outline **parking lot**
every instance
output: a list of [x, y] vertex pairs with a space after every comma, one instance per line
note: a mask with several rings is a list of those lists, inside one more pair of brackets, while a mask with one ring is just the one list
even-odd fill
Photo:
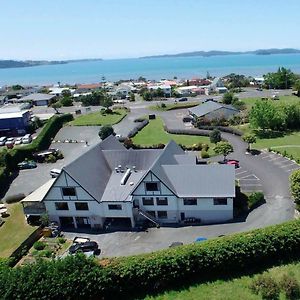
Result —
[[275, 165], [281, 169], [283, 171], [289, 174], [296, 170], [300, 168], [299, 164], [298, 164], [294, 161], [291, 160], [276, 153], [270, 152], [268, 152], [264, 150], [261, 154], [260, 157], [264, 160], [269, 162]]
[[262, 192], [263, 191], [263, 187], [261, 182], [259, 178], [254, 174], [250, 172], [242, 166], [240, 168], [236, 169], [236, 178], [239, 182], [241, 189], [242, 192], [246, 193], [259, 192], [259, 191]]

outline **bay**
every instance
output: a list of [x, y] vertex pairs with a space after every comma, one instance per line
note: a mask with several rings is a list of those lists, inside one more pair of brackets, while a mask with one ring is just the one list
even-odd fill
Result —
[[175, 57], [138, 59], [140, 58], [76, 62], [58, 65], [47, 65], [23, 68], [0, 69], [0, 86], [16, 84], [31, 85], [42, 85], [55, 84], [59, 82], [63, 84], [90, 83], [101, 82], [103, 75], [107, 81], [115, 81], [123, 79], [136, 79], [140, 76], [150, 79], [158, 80], [164, 78], [172, 79], [175, 76], [179, 78], [205, 77], [208, 71], [211, 76], [223, 76], [232, 73], [242, 74], [256, 77], [259, 77], [268, 72], [273, 72], [282, 66], [290, 69], [296, 73], [300, 73], [300, 54], [255, 55], [251, 54], [245, 54], [243, 55], [234, 55], [203, 57]]

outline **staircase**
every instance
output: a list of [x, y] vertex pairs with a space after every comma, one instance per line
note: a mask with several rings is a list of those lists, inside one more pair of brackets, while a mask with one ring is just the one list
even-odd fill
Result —
[[138, 214], [142, 215], [142, 216], [150, 221], [155, 224], [158, 229], [160, 226], [159, 222], [151, 215], [145, 211], [142, 210], [138, 208], [137, 209]]

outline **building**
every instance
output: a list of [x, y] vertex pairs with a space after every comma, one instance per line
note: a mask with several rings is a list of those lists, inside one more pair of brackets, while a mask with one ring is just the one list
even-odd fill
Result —
[[25, 106], [24, 104], [22, 105], [4, 105], [4, 106], [0, 108], [0, 136], [13, 136], [25, 134], [29, 126], [30, 122], [30, 114], [29, 110], [25, 109], [24, 110]]
[[161, 89], [163, 92], [165, 97], [171, 97], [172, 91], [172, 89], [170, 85], [148, 85], [148, 87], [147, 87], [149, 91], [155, 91], [159, 89]]
[[49, 106], [51, 103], [56, 97], [56, 95], [47, 94], [39, 93], [36, 93], [23, 97], [18, 100], [18, 102], [29, 102], [36, 106]]
[[30, 218], [38, 218], [42, 213], [47, 213], [51, 221], [56, 221], [62, 226], [80, 228], [102, 228], [105, 223], [116, 220], [129, 227], [134, 227], [136, 223], [142, 221], [146, 218], [159, 223], [175, 223], [182, 222], [187, 218], [194, 218], [201, 219], [202, 223], [225, 222], [233, 218], [233, 199], [235, 195], [235, 171], [233, 166], [216, 164], [204, 165], [197, 164], [196, 156], [187, 154], [173, 141], [169, 142], [164, 149], [148, 149], [140, 150], [126, 149], [115, 137], [110, 136], [62, 169], [60, 175], [54, 180], [50, 181], [22, 200], [25, 215]]
[[220, 119], [225, 119], [227, 120], [239, 113], [239, 110], [230, 105], [223, 104], [212, 100], [209, 100], [204, 103], [199, 105], [195, 107], [189, 108], [189, 113], [194, 119], [199, 118], [205, 118], [210, 121]]
[[212, 84], [209, 84], [207, 88], [208, 92], [209, 93], [213, 92], [220, 93], [226, 93], [228, 90], [224, 85], [222, 80], [218, 77], [214, 79], [211, 83]]

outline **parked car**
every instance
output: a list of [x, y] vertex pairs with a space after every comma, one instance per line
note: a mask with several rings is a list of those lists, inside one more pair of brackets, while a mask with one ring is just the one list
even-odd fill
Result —
[[97, 242], [93, 241], [88, 241], [84, 243], [77, 243], [73, 244], [69, 249], [69, 253], [72, 254], [74, 254], [80, 252], [89, 252], [93, 251], [95, 255], [96, 254], [99, 253], [99, 248]]
[[238, 160], [233, 159], [227, 160], [228, 159], [217, 162], [220, 164], [224, 164], [233, 165], [236, 167], [234, 168], [238, 168], [240, 167], [239, 162]]
[[52, 178], [54, 178], [58, 177], [61, 172], [61, 170], [59, 169], [52, 169], [51, 171], [50, 169], [50, 174]]
[[176, 247], [184, 245], [183, 244], [183, 242], [172, 242], [169, 246], [169, 248], [173, 248]]
[[33, 161], [24, 161], [19, 163], [17, 164], [19, 165], [17, 165], [20, 170], [23, 169], [29, 169], [36, 168], [37, 166], [37, 164]]
[[30, 134], [26, 134], [23, 138], [22, 136], [22, 142], [23, 144], [27, 144], [31, 143], [32, 139], [32, 136]]
[[6, 143], [5, 141], [5, 146], [6, 144], [7, 148], [11, 148], [9, 149], [13, 148], [14, 144], [15, 143], [14, 138], [7, 138]]
[[0, 146], [4, 146], [7, 139], [7, 137], [3, 136], [4, 137], [0, 137]]
[[15, 145], [19, 145], [22, 144], [22, 137], [18, 137], [17, 139], [16, 137], [15, 144]]
[[185, 97], [183, 98], [181, 98], [177, 101], [180, 102], [184, 102], [189, 100]]
[[57, 149], [47, 149], [49, 150], [45, 150], [37, 152], [33, 154], [34, 159], [39, 162], [43, 162], [47, 156], [52, 155], [56, 156], [59, 152], [59, 150]]
[[208, 239], [204, 237], [199, 237], [197, 238], [196, 238], [195, 242], [197, 243], [200, 242], [205, 241]]
[[73, 244], [81, 244], [87, 242], [91, 241], [90, 240], [90, 238], [84, 237], [80, 237], [76, 236], [73, 240]]

